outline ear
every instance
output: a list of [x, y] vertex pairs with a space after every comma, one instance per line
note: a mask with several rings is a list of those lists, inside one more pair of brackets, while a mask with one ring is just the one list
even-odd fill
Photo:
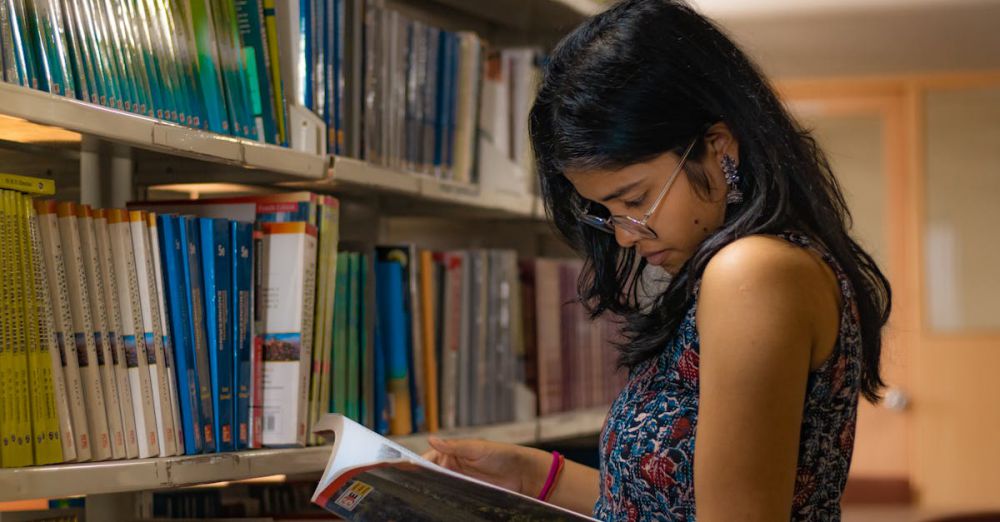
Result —
[[706, 155], [716, 164], [720, 164], [724, 155], [727, 154], [733, 158], [738, 165], [740, 161], [739, 152], [739, 144], [730, 127], [724, 122], [720, 121], [712, 125], [705, 134], [705, 138], [707, 147]]

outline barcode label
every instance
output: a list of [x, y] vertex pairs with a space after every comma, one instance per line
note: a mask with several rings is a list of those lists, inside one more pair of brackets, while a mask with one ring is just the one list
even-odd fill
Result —
[[265, 430], [270, 431], [275, 430], [276, 424], [276, 416], [272, 415], [266, 415], [265, 418]]

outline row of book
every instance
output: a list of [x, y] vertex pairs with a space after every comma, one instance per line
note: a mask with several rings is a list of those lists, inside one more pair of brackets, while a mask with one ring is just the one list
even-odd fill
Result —
[[614, 325], [590, 321], [579, 304], [571, 304], [579, 262], [517, 259], [513, 251], [489, 250], [433, 252], [406, 245], [355, 244], [339, 242], [339, 204], [333, 197], [302, 192], [220, 199], [139, 202], [126, 209], [97, 209], [6, 192], [1, 231], [5, 243], [15, 247], [3, 250], [3, 350], [0, 354], [0, 433], [4, 438], [2, 466], [190, 454], [318, 443], [309, 432], [325, 413], [341, 413], [380, 432], [397, 435], [529, 419], [538, 414], [607, 404], [620, 384], [607, 346]]
[[[356, 157], [376, 163], [463, 182], [473, 182], [484, 176], [502, 186], [510, 184], [508, 164], [521, 168], [514, 177], [517, 191], [530, 190], [531, 157], [526, 123], [541, 57], [536, 48], [490, 49], [474, 32], [444, 30], [385, 7], [384, 0], [307, 0], [284, 2], [269, 0], [5, 0], [0, 3], [0, 58], [4, 81], [187, 126], [265, 142]], [[491, 174], [498, 161], [503, 164], [502, 175]], [[320, 137], [301, 130], [318, 128]]]
[[281, 79], [274, 2], [259, 0], [134, 0], [119, 2], [107, 0], [6, 0], [0, 4], [0, 47], [5, 81], [109, 107], [196, 128], [283, 145], [289, 140]]

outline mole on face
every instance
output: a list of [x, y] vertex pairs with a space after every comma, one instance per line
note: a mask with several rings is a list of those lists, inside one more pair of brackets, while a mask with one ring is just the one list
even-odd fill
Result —
[[700, 225], [700, 220], [696, 219], [694, 220], [694, 224], [698, 225], [699, 223]]

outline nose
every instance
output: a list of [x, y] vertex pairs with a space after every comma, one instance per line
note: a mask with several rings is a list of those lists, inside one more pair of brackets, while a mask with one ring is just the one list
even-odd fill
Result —
[[615, 239], [621, 248], [626, 249], [634, 247], [639, 240], [642, 239], [639, 235], [620, 226], [616, 226], [614, 230]]

